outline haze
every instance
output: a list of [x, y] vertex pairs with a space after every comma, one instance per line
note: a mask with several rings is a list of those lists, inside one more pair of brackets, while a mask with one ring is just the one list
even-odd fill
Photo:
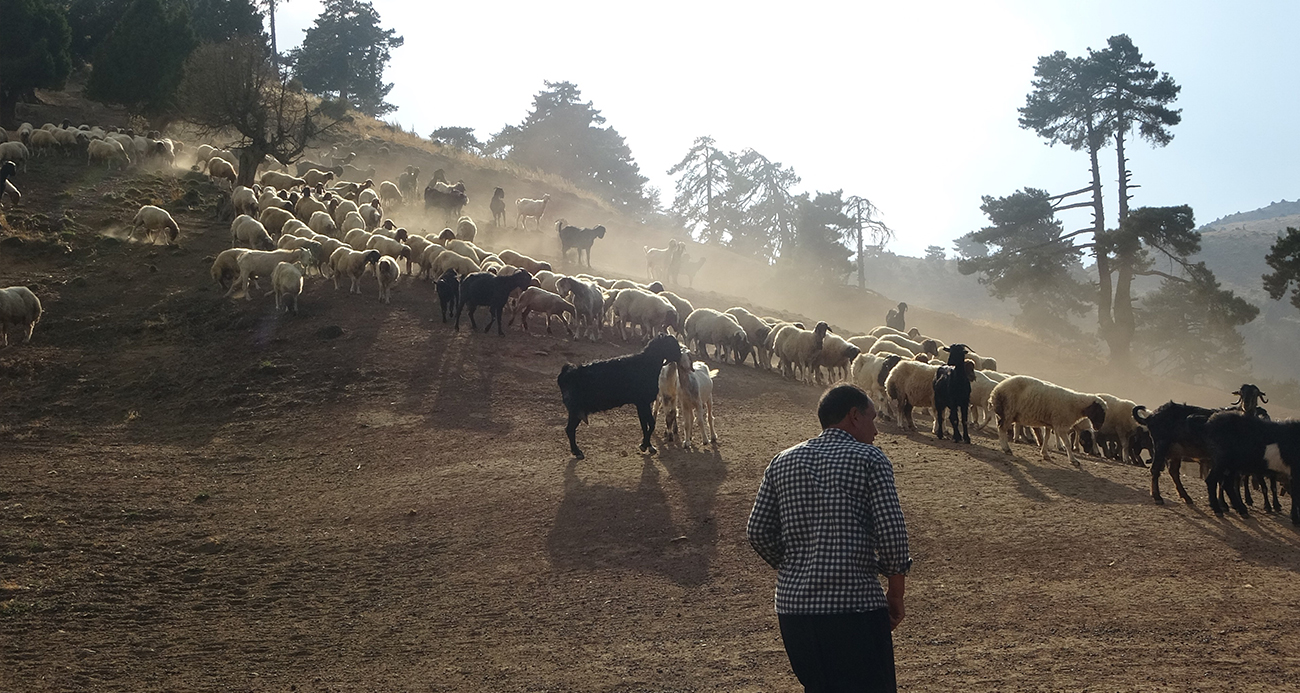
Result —
[[[405, 37], [384, 77], [396, 84], [388, 99], [399, 109], [387, 119], [425, 136], [439, 126], [469, 126], [484, 141], [506, 124], [520, 123], [545, 80], [574, 82], [626, 139], [643, 172], [670, 205], [674, 181], [665, 174], [699, 135], [712, 135], [725, 150], [753, 148], [799, 172], [802, 190], [840, 190], [871, 199], [899, 234], [891, 250], [917, 256], [933, 243], [951, 250], [951, 240], [987, 223], [979, 208], [981, 195], [1006, 195], [1026, 185], [1063, 193], [1088, 185], [1087, 155], [1045, 142], [1016, 124], [1038, 57], [1061, 49], [1074, 56], [1105, 45], [1107, 37], [1126, 32], [1147, 58], [1184, 88], [1176, 105], [1184, 116], [1170, 145], [1159, 150], [1137, 141], [1129, 150], [1136, 206], [1192, 204], [1199, 223], [1297, 196], [1296, 165], [1300, 152], [1293, 114], [1300, 110], [1300, 46], [1291, 34], [1300, 21], [1300, 5], [1286, 2], [1170, 2], [802, 3], [792, 6], [674, 2], [635, 5], [591, 2], [456, 4], [374, 1], [383, 23]], [[321, 8], [316, 0], [280, 3], [277, 26], [281, 51], [297, 45]], [[1102, 156], [1110, 225], [1114, 223], [1114, 152]], [[1067, 229], [1087, 227], [1091, 212], [1081, 209], [1064, 218]]]

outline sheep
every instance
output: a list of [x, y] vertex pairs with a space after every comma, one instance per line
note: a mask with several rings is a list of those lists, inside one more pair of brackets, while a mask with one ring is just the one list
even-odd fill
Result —
[[851, 369], [850, 380], [865, 391], [877, 402], [880, 415], [886, 418], [893, 418], [893, 407], [885, 389], [885, 383], [892, 369], [903, 359], [896, 355], [878, 355], [861, 352], [854, 360]]
[[833, 332], [826, 322], [818, 322], [812, 331], [789, 325], [782, 327], [773, 338], [772, 352], [779, 358], [781, 371], [788, 378], [796, 378], [796, 370], [807, 368], [821, 349], [827, 332]]
[[331, 213], [336, 225], [342, 229], [343, 222], [349, 213], [359, 213], [359, 206], [352, 200], [341, 199], [335, 206]]
[[1219, 411], [1208, 418], [1202, 426], [1213, 457], [1213, 467], [1206, 479], [1209, 506], [1220, 516], [1226, 509], [1217, 497], [1217, 488], [1223, 487], [1233, 507], [1243, 519], [1248, 517], [1247, 507], [1242, 501], [1237, 482], [1238, 477], [1261, 476], [1267, 472], [1289, 475], [1291, 481], [1290, 492], [1292, 499], [1290, 517], [1293, 524], [1300, 525], [1300, 507], [1295, 502], [1300, 493], [1300, 474], [1296, 468], [1300, 461], [1300, 421], [1273, 422], [1243, 411]]
[[[971, 443], [968, 430], [969, 413], [972, 396], [972, 384], [975, 379], [975, 362], [966, 360], [966, 344], [953, 344], [951, 349], [947, 364], [939, 367], [933, 382], [934, 422], [934, 433], [938, 439], [943, 439], [943, 418], [945, 410], [949, 412], [954, 442]], [[961, 430], [957, 430], [959, 417], [961, 422]]]
[[140, 230], [144, 230], [144, 237], [153, 244], [155, 234], [160, 232], [165, 235], [168, 243], [174, 243], [179, 234], [179, 226], [167, 211], [154, 205], [146, 205], [141, 207], [133, 219], [131, 237], [137, 236]]
[[504, 225], [506, 207], [504, 190], [500, 187], [495, 187], [489, 207], [493, 215], [493, 225], [498, 228]]
[[293, 213], [280, 207], [276, 207], [272, 206], [265, 209], [259, 215], [258, 220], [266, 230], [274, 235], [279, 235], [285, 224], [291, 220], [296, 218]]
[[[1103, 424], [1106, 416], [1106, 406], [1103, 400], [1094, 395], [1081, 393], [1028, 376], [1015, 375], [996, 385], [990, 396], [991, 407], [998, 418], [999, 441], [1004, 452], [1011, 453], [1009, 441], [1013, 425], [1032, 427], [1045, 426], [1061, 440], [1066, 440], [1075, 424], [1085, 418], [1097, 429]], [[1042, 460], [1049, 460], [1048, 436], [1044, 434], [1041, 444]], [[1071, 448], [1067, 447], [1067, 456], [1072, 466], [1080, 466]]]
[[972, 411], [971, 417], [975, 420], [978, 430], [983, 430], [993, 417], [989, 405], [990, 396], [994, 387], [1008, 376], [994, 371], [975, 370], [975, 378], [972, 382], [970, 404]]
[[933, 356], [941, 356], [940, 351], [941, 345], [936, 340], [928, 339], [921, 341], [915, 341], [905, 336], [892, 334], [888, 334], [880, 337], [878, 341], [885, 341], [900, 345], [915, 354], [927, 353]]
[[[288, 249], [307, 248], [312, 254], [313, 260], [310, 264], [315, 266], [320, 274], [324, 275], [324, 269], [332, 252], [340, 245], [338, 241], [325, 237], [321, 241], [285, 233], [276, 242], [277, 249], [283, 250]], [[328, 241], [330, 245], [324, 245]]]
[[408, 165], [403, 174], [399, 175], [397, 182], [397, 187], [403, 197], [408, 196], [414, 197], [418, 189], [418, 183], [420, 172], [419, 167], [415, 167]]
[[348, 293], [361, 295], [360, 280], [368, 265], [377, 265], [382, 255], [376, 250], [356, 250], [342, 245], [331, 254], [329, 261], [335, 289], [338, 290], [338, 277], [342, 275], [347, 277], [352, 281]]
[[[677, 259], [685, 249], [685, 244], [675, 239], [670, 239], [667, 248], [651, 248], [643, 245], [646, 257], [648, 278], [652, 281], [657, 278], [667, 280], [667, 272], [669, 265]], [[655, 276], [658, 269], [658, 277]]]
[[469, 216], [460, 216], [457, 221], [455, 233], [457, 239], [468, 242], [473, 242], [477, 233], [477, 227], [474, 221]]
[[698, 361], [692, 362], [690, 352], [683, 349], [676, 366], [678, 375], [677, 399], [680, 406], [684, 429], [682, 441], [684, 449], [690, 447], [693, 442], [693, 422], [697, 417], [700, 429], [701, 443], [717, 443], [713, 412], [713, 379], [718, 375], [718, 370], [709, 368], [704, 362]]
[[433, 276], [440, 276], [448, 270], [453, 270], [463, 278], [468, 275], [480, 271], [480, 265], [472, 259], [451, 251], [447, 251], [437, 255], [433, 260], [430, 271]]
[[891, 309], [886, 316], [886, 325], [900, 331], [906, 329], [905, 322], [905, 314], [908, 309], [907, 303], [900, 302], [895, 309]]
[[677, 323], [677, 314], [671, 303], [650, 292], [634, 289], [622, 290], [613, 303], [613, 307], [621, 337], [626, 342], [625, 322], [641, 326], [646, 340], [651, 336], [665, 331]]
[[[16, 166], [14, 162], [10, 161], [5, 161], [0, 164], [0, 202], [2, 202], [4, 197], [8, 195], [11, 205], [16, 206], [21, 203], [21, 193], [11, 180], [16, 174]], [[1, 127], [0, 131], [4, 131]]]
[[256, 249], [267, 250], [274, 250], [277, 246], [262, 223], [247, 215], [239, 215], [231, 224], [232, 247], [241, 245]]
[[394, 258], [394, 262], [400, 258], [406, 260], [406, 274], [410, 275], [410, 266], [412, 259], [412, 251], [411, 247], [398, 240], [379, 235], [373, 235], [365, 243], [365, 249], [375, 249], [380, 251], [383, 256]]
[[362, 228], [355, 228], [348, 231], [344, 237], [344, 243], [356, 250], [367, 250], [370, 239], [377, 236], [369, 232]]
[[302, 264], [297, 263], [281, 262], [276, 265], [271, 274], [272, 289], [275, 296], [275, 305], [278, 313], [283, 302], [284, 311], [288, 312], [291, 308], [294, 315], [298, 315], [298, 297], [302, 293], [304, 272]]
[[327, 211], [316, 211], [311, 215], [307, 221], [307, 227], [314, 233], [332, 237], [337, 237], [339, 233], [337, 224]]
[[817, 382], [821, 382], [821, 368], [827, 369], [830, 382], [848, 378], [853, 360], [861, 353], [861, 349], [836, 334], [827, 334], [824, 338], [822, 347], [811, 362], [811, 366]]
[[715, 347], [714, 358], [724, 362], [729, 352], [736, 363], [741, 363], [749, 354], [750, 346], [747, 333], [734, 316], [710, 308], [700, 308], [691, 312], [684, 322], [683, 326], [688, 346], [692, 346], [704, 357], [708, 357], [707, 346], [712, 343]]
[[581, 266], [583, 251], [586, 251], [587, 267], [591, 268], [590, 251], [595, 239], [605, 237], [606, 229], [602, 224], [592, 228], [580, 228], [568, 225], [564, 218], [556, 221], [557, 232], [561, 240], [562, 252], [562, 258], [567, 262], [567, 251], [574, 248], [577, 252], [577, 262]]
[[340, 176], [342, 169], [338, 167], [331, 167], [324, 164], [305, 159], [296, 162], [296, 171], [299, 176], [305, 178], [308, 172], [314, 170], [322, 172], [330, 172]]
[[1138, 433], [1141, 427], [1133, 415], [1134, 409], [1138, 406], [1135, 402], [1122, 399], [1106, 393], [1096, 395], [1103, 401], [1106, 407], [1106, 416], [1102, 424], [1096, 428], [1094, 438], [1099, 441], [1112, 438], [1118, 442], [1120, 458], [1124, 463], [1141, 464], [1140, 459], [1135, 461], [1130, 456], [1130, 439]]
[[357, 201], [361, 193], [369, 189], [373, 186], [373, 181], [368, 178], [362, 182], [346, 182], [336, 183], [331, 189], [332, 192], [346, 199]]
[[[771, 327], [763, 320], [742, 307], [733, 307], [724, 311], [730, 315], [745, 329], [749, 343], [754, 347], [754, 359], [756, 367], [770, 368], [770, 355], [765, 346], [767, 338], [771, 332]], [[661, 292], [661, 296], [670, 292]]]
[[305, 171], [300, 171], [299, 176], [304, 180], [307, 185], [312, 187], [323, 186], [331, 182], [337, 174], [333, 171], [311, 168]]
[[360, 205], [363, 210], [367, 205], [380, 200], [379, 195], [375, 188], [369, 188], [359, 192], [356, 197], [356, 202]]
[[505, 263], [526, 269], [531, 273], [535, 275], [542, 271], [551, 271], [552, 267], [549, 262], [539, 261], [510, 249], [506, 249], [497, 254]]
[[216, 156], [213, 156], [207, 163], [208, 174], [211, 179], [216, 180], [225, 180], [232, 189], [238, 182], [238, 174], [235, 165], [230, 162]]
[[516, 274], [505, 276], [499, 276], [484, 272], [471, 273], [461, 281], [454, 329], [458, 331], [462, 313], [468, 307], [471, 327], [476, 329], [474, 313], [478, 306], [485, 305], [489, 307], [490, 319], [484, 331], [488, 332], [493, 324], [497, 324], [499, 336], [504, 336], [502, 316], [505, 305], [514, 289], [525, 290], [530, 287], [533, 278], [527, 271], [521, 271]]
[[210, 272], [213, 280], [217, 282], [223, 292], [229, 289], [233, 281], [239, 274], [238, 258], [249, 251], [245, 248], [232, 248], [223, 251], [217, 255], [211, 267]]
[[602, 319], [604, 311], [604, 299], [597, 287], [574, 277], [563, 277], [556, 281], [557, 294], [564, 297], [571, 297], [571, 302], [574, 307], [575, 322], [579, 324], [577, 337], [580, 337], [584, 329], [589, 339], [594, 342], [601, 338]]
[[940, 364], [929, 364], [900, 357], [900, 361], [890, 371], [884, 383], [885, 392], [897, 417], [898, 425], [905, 430], [915, 431], [916, 427], [913, 417], [913, 409], [918, 408], [934, 408], [933, 384]]
[[907, 337], [910, 335], [900, 330], [895, 329], [892, 327], [881, 325], [882, 326], [877, 326], [868, 331], [868, 335], [878, 338], [891, 334]]
[[348, 213], [338, 225], [339, 232], [344, 238], [353, 231], [358, 230], [369, 233], [366, 220], [362, 217], [360, 213], [353, 211]]
[[478, 263], [488, 255], [479, 249], [471, 243], [457, 239], [445, 241], [444, 247], [449, 251], [471, 259]]
[[380, 183], [378, 189], [379, 198], [383, 204], [392, 204], [399, 207], [405, 199], [397, 185], [389, 181], [385, 180]]
[[268, 185], [282, 189], [298, 188], [309, 185], [306, 179], [290, 175], [276, 171], [267, 171], [261, 175], [260, 182], [263, 186]]
[[662, 291], [655, 295], [669, 301], [677, 312], [678, 318], [677, 322], [673, 327], [679, 337], [683, 337], [685, 332], [685, 320], [695, 309], [692, 303], [672, 292], [666, 291]]
[[341, 167], [340, 177], [345, 181], [355, 182], [370, 181], [375, 175], [376, 171], [374, 167], [363, 170], [349, 163], [344, 163]]
[[573, 457], [582, 460], [585, 456], [576, 443], [576, 431], [579, 423], [587, 421], [589, 415], [629, 404], [636, 406], [642, 432], [641, 451], [653, 454], [657, 451], [650, 440], [655, 424], [652, 406], [657, 394], [659, 373], [665, 363], [679, 361], [682, 348], [673, 336], [661, 335], [651, 341], [641, 353], [577, 366], [566, 362], [556, 380], [569, 416], [565, 430]]
[[0, 290], [0, 346], [8, 346], [8, 332], [11, 325], [22, 328], [24, 344], [30, 342], [34, 328], [43, 314], [41, 303], [37, 296], [26, 286], [12, 286]]
[[[11, 142], [0, 143], [0, 163], [7, 162], [12, 162], [16, 165], [21, 165], [22, 171], [26, 172], [29, 155], [29, 151], [24, 143], [20, 141], [13, 141]], [[90, 160], [87, 161], [89, 166]]]
[[27, 143], [30, 150], [37, 155], [43, 156], [53, 150], [58, 150], [60, 147], [59, 143], [52, 132], [45, 130], [39, 130], [33, 132]]
[[531, 312], [538, 312], [546, 315], [547, 322], [546, 333], [551, 334], [551, 320], [552, 316], [558, 316], [570, 337], [576, 338], [570, 325], [564, 316], [565, 312], [573, 316], [575, 323], [577, 311], [574, 304], [566, 300], [561, 296], [538, 287], [529, 287], [518, 297], [515, 309], [509, 324], [513, 325], [515, 318], [522, 315], [522, 324], [524, 331], [528, 331], [527, 319]]
[[548, 269], [540, 269], [532, 274], [538, 282], [538, 286], [554, 293], [558, 293], [558, 281], [565, 276], [556, 273]]
[[433, 265], [439, 255], [447, 251], [442, 246], [432, 243], [416, 256], [416, 260], [421, 267], [421, 271], [419, 276], [427, 280], [436, 278], [438, 275], [432, 273]]
[[380, 303], [391, 304], [391, 291], [393, 286], [398, 280], [401, 274], [400, 268], [394, 258], [390, 256], [382, 256], [375, 266], [375, 273], [378, 283]]
[[903, 346], [887, 340], [877, 339], [868, 350], [868, 353], [881, 354], [895, 354], [901, 356], [906, 359], [911, 359], [916, 356], [916, 353]]
[[527, 219], [531, 218], [534, 219], [538, 230], [540, 230], [540, 223], [550, 198], [550, 194], [545, 194], [542, 199], [538, 200], [523, 198], [516, 199], [517, 215], [516, 228], [526, 228]]
[[317, 212], [323, 212], [328, 214], [328, 205], [323, 201], [313, 196], [310, 188], [305, 188], [302, 195], [294, 205], [294, 213], [300, 220], [307, 221]]
[[[131, 163], [131, 159], [120, 142], [112, 140], [96, 140], [89, 143], [87, 147], [87, 166], [96, 161], [104, 161], [107, 169], [115, 162], [119, 163], [121, 168], [125, 168]], [[230, 178], [233, 184], [234, 178]]]
[[225, 296], [230, 296], [235, 293], [236, 287], [239, 287], [246, 300], [251, 300], [251, 294], [248, 290], [249, 282], [256, 277], [269, 276], [277, 265], [282, 262], [310, 263], [312, 259], [311, 251], [306, 248], [291, 250], [274, 250], [268, 251], [250, 250], [244, 253], [237, 258], [240, 273], [238, 278], [231, 285]]
[[257, 216], [260, 212], [257, 195], [254, 190], [245, 186], [236, 186], [231, 193], [231, 202], [236, 214], [242, 214], [250, 216]]

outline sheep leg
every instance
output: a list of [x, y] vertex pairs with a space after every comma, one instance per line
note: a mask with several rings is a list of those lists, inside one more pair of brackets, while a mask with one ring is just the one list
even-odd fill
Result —
[[565, 430], [567, 437], [569, 441], [572, 455], [577, 459], [584, 459], [585, 455], [578, 447], [576, 443], [576, 432], [578, 425], [582, 418], [578, 412], [570, 410], [568, 420]]
[[637, 410], [641, 425], [643, 434], [642, 442], [639, 449], [643, 452], [653, 454], [658, 451], [652, 444], [650, 439], [654, 429], [655, 424], [655, 420], [650, 411], [650, 406], [648, 402], [641, 402], [637, 404]]

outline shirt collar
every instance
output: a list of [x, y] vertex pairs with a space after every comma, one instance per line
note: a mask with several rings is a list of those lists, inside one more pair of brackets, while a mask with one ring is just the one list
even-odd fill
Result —
[[822, 438], [839, 440], [843, 442], [859, 442], [852, 435], [842, 429], [832, 427], [824, 429], [822, 433], [819, 437]]

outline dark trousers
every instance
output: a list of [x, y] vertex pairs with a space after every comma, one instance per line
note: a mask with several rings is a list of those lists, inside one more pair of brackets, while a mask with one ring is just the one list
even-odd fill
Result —
[[822, 615], [778, 615], [782, 639], [794, 672], [807, 693], [873, 692], [895, 692], [896, 686], [892, 638], [887, 608], [868, 612]]

